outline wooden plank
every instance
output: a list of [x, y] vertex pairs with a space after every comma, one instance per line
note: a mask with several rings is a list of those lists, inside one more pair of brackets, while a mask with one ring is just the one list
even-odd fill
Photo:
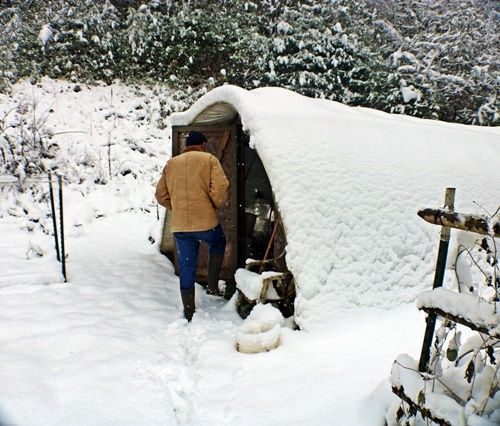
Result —
[[[479, 215], [464, 214], [442, 209], [434, 209], [429, 208], [418, 211], [417, 215], [429, 223], [467, 231], [489, 236], [490, 232], [490, 220], [488, 217]], [[493, 232], [495, 237], [500, 237], [500, 222], [496, 221], [492, 227]]]
[[245, 206], [246, 208], [246, 191], [245, 156], [245, 144], [249, 142], [249, 137], [243, 131], [240, 121], [235, 124], [235, 137], [237, 161], [236, 179], [237, 203], [237, 223], [236, 227], [237, 241], [237, 265], [241, 268], [245, 263], [246, 257], [246, 243], [247, 235]]

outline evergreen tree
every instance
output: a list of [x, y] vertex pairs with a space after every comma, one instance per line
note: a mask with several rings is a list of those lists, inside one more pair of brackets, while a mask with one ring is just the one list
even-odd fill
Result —
[[[376, 2], [379, 11], [378, 28], [385, 41], [385, 53], [392, 68], [391, 78], [400, 82], [403, 93], [405, 87], [413, 87], [420, 95], [420, 99], [401, 103], [396, 108], [421, 116], [439, 118], [443, 120], [482, 124], [498, 124], [500, 117], [498, 94], [498, 73], [500, 66], [499, 53], [500, 41], [498, 37], [499, 27], [498, 12], [493, 1], [457, 0], [416, 2], [408, 0], [380, 0]], [[399, 101], [403, 101], [402, 92]]]
[[146, 71], [146, 75], [165, 81], [169, 80], [171, 84], [206, 85], [214, 85], [228, 82], [250, 88], [254, 81], [258, 79], [262, 63], [266, 56], [267, 41], [259, 32], [260, 17], [254, 11], [252, 7], [245, 7], [234, 3], [228, 6], [214, 2], [205, 4], [203, 8], [198, 8], [193, 5], [169, 9], [168, 15], [143, 6], [129, 15], [128, 31], [133, 57], [139, 69]]
[[369, 26], [370, 16], [362, 2], [354, 1], [320, 2], [308, 1], [281, 5], [272, 30], [270, 68], [267, 74], [268, 83], [296, 90], [306, 95], [331, 99], [354, 105], [376, 105], [383, 108], [384, 104], [381, 100], [388, 89], [387, 68], [376, 53], [364, 44], [369, 38], [365, 29]]
[[8, 90], [9, 82], [17, 80], [20, 76], [13, 64], [19, 61], [19, 56], [15, 54], [16, 37], [21, 26], [19, 13], [19, 9], [12, 4], [13, 3], [8, 0], [0, 10], [0, 91]]
[[13, 36], [16, 40], [8, 50], [13, 59], [18, 77], [28, 76], [37, 78], [46, 75], [51, 77], [84, 78], [91, 80], [100, 79], [109, 79], [120, 76], [122, 68], [117, 65], [116, 56], [120, 54], [123, 43], [120, 39], [120, 17], [115, 8], [107, 1], [98, 3], [88, 0], [82, 2], [74, 0], [69, 1], [54, 0], [47, 2], [17, 2], [16, 10], [18, 23]]

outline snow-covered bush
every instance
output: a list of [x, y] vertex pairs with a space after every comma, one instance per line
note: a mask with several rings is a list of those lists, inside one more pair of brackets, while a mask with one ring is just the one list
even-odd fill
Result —
[[16, 176], [22, 181], [25, 177], [45, 173], [50, 167], [50, 160], [56, 159], [60, 146], [52, 140], [53, 132], [47, 123], [48, 111], [42, 111], [39, 106], [39, 99], [33, 98], [20, 101], [16, 106], [2, 113], [0, 117], [0, 174], [8, 174]]

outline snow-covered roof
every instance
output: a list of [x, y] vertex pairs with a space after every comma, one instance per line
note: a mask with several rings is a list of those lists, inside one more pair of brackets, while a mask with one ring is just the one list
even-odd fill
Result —
[[262, 88], [249, 91], [233, 86], [223, 86], [209, 92], [183, 113], [172, 114], [170, 125], [187, 125], [227, 120], [237, 112], [254, 148], [258, 153], [268, 174], [287, 234], [287, 263], [297, 282], [296, 319], [304, 329], [323, 323], [332, 310], [358, 306], [389, 307], [414, 300], [419, 291], [431, 288], [440, 228], [424, 223], [416, 214], [420, 208], [443, 206], [445, 187], [456, 187], [456, 211], [470, 212], [479, 211], [475, 201], [492, 210], [498, 207], [500, 182], [500, 129], [460, 125], [389, 114], [370, 109], [349, 107], [336, 102], [308, 98], [280, 88]]

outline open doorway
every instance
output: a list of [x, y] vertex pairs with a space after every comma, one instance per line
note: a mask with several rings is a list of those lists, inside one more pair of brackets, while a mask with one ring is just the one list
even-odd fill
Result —
[[275, 212], [271, 185], [264, 167], [260, 158], [255, 150], [250, 147], [248, 141], [244, 141], [244, 178], [245, 182], [244, 189], [245, 223], [245, 242], [244, 253], [245, 259], [264, 259], [270, 238], [272, 234]]
[[[236, 290], [235, 273], [238, 268], [245, 268], [247, 259], [263, 261], [256, 272], [269, 271], [286, 272], [291, 279], [287, 281], [280, 280], [281, 289], [276, 290], [282, 296], [280, 310], [289, 316], [293, 312], [294, 286], [291, 275], [287, 269], [285, 259], [286, 237], [273, 196], [272, 186], [257, 151], [250, 147], [249, 138], [242, 130], [241, 125], [237, 119], [230, 122], [207, 125], [178, 126], [172, 128], [172, 157], [181, 154], [185, 147], [185, 139], [190, 130], [196, 130], [204, 133], [208, 140], [207, 151], [218, 158], [230, 182], [229, 196], [226, 205], [218, 210], [219, 220], [227, 239], [226, 251], [220, 277], [226, 284], [226, 297], [231, 297]], [[170, 212], [166, 211], [163, 233], [160, 249], [175, 265], [178, 273], [174, 238], [170, 230]], [[200, 283], [206, 283], [208, 272], [207, 268], [208, 250], [202, 244], [200, 248], [196, 280]]]

